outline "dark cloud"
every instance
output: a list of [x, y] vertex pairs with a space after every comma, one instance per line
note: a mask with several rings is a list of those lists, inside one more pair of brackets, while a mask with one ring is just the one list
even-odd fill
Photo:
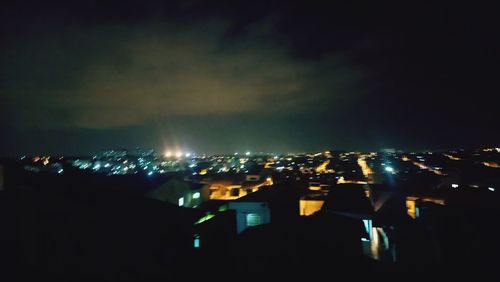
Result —
[[8, 49], [9, 70], [5, 70], [7, 79], [4, 85], [3, 97], [10, 109], [9, 120], [12, 125], [37, 128], [50, 127], [109, 128], [142, 124], [175, 116], [229, 115], [242, 113], [269, 114], [302, 111], [328, 97], [347, 95], [344, 90], [361, 81], [363, 73], [346, 64], [341, 54], [334, 54], [317, 61], [300, 60], [290, 55], [286, 46], [276, 42], [261, 42], [257, 39], [266, 32], [261, 23], [251, 26], [248, 34], [233, 40], [225, 36], [232, 23], [215, 21], [201, 24], [187, 25], [160, 24], [137, 27], [112, 26], [64, 30], [48, 36], [43, 35], [19, 44], [21, 48]]
[[2, 34], [1, 59], [0, 123], [4, 153], [44, 150], [70, 152], [92, 150], [103, 147], [148, 145], [159, 148], [174, 144], [204, 151], [219, 152], [237, 150], [314, 150], [329, 147], [352, 149], [376, 149], [382, 147], [417, 148], [499, 144], [496, 99], [499, 88], [495, 80], [500, 73], [497, 52], [500, 45], [494, 10], [472, 6], [444, 5], [437, 3], [430, 8], [410, 1], [403, 6], [359, 3], [355, 1], [333, 1], [321, 3], [278, 1], [173, 1], [111, 1], [36, 2], [31, 4], [7, 3], [1, 11]]

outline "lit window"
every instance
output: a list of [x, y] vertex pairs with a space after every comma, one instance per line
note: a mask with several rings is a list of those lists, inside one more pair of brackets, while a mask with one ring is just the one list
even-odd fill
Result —
[[192, 197], [193, 199], [197, 199], [200, 198], [200, 193], [199, 192], [195, 192]]
[[262, 222], [261, 216], [259, 214], [253, 213], [249, 213], [246, 218], [247, 220], [247, 226], [256, 226], [261, 224]]
[[373, 233], [373, 224], [371, 219], [364, 219], [362, 220], [365, 227], [367, 233], [369, 237], [369, 239], [372, 239]]
[[184, 198], [182, 197], [178, 199], [178, 204], [179, 206], [183, 206], [184, 204]]

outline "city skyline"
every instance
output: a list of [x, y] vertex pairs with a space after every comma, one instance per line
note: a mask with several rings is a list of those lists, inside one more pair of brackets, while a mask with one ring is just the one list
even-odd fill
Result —
[[339, 148], [326, 148], [322, 150], [306, 151], [286, 151], [238, 150], [230, 152], [208, 152], [198, 151], [188, 148], [172, 147], [168, 147], [158, 150], [154, 148], [146, 148], [142, 147], [128, 148], [123, 147], [107, 148], [99, 150], [84, 152], [80, 154], [50, 154], [42, 152], [36, 152], [32, 154], [21, 154], [8, 157], [14, 157], [24, 159], [28, 157], [41, 158], [54, 156], [59, 157], [91, 157], [100, 155], [120, 152], [124, 156], [150, 156], [168, 159], [184, 159], [208, 157], [221, 156], [231, 156], [243, 158], [247, 157], [284, 156], [290, 156], [295, 155], [300, 156], [325, 154], [331, 152], [339, 152], [363, 154], [366, 153], [385, 153], [392, 154], [396, 153], [401, 154], [436, 153], [445, 154], [451, 152], [457, 153], [481, 151], [487, 152], [494, 151], [500, 152], [500, 147], [490, 146], [491, 147], [461, 148], [449, 148], [413, 150], [404, 150], [396, 148], [381, 148], [374, 150], [350, 150]]

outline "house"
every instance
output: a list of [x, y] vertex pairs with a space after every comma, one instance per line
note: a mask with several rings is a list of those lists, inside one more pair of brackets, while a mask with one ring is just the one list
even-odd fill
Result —
[[220, 179], [214, 179], [206, 180], [202, 183], [206, 183], [210, 188], [210, 200], [235, 200], [257, 191], [263, 187], [273, 185], [273, 180], [270, 176], [263, 178], [259, 176], [251, 175], [247, 175], [243, 181], [237, 177], [233, 176]]
[[370, 197], [370, 191], [368, 186], [357, 184], [341, 184], [330, 190], [328, 195], [322, 208], [324, 211], [362, 220], [363, 220], [367, 232], [371, 238], [373, 237], [372, 230], [372, 223], [375, 212]]
[[246, 201], [242, 197], [243, 201], [233, 201], [228, 203], [228, 208], [236, 211], [236, 231], [238, 234], [245, 230], [246, 228], [263, 224], [270, 223], [271, 219], [271, 215], [269, 207], [267, 203], [262, 201]]
[[147, 193], [147, 197], [180, 206], [193, 208], [199, 206], [202, 202], [207, 201], [210, 197], [210, 191], [208, 185], [197, 183], [190, 182], [182, 180], [178, 177], [174, 177], [169, 180], [161, 185], [157, 188]]
[[[239, 235], [232, 249], [231, 257], [235, 265], [232, 269], [235, 273], [248, 273], [249, 277], [255, 278], [265, 275], [275, 274], [280, 277], [288, 275], [298, 275], [306, 273], [307, 277], [311, 277], [311, 273], [325, 272], [333, 271], [337, 273], [345, 268], [341, 265], [361, 265], [364, 260], [361, 245], [359, 239], [364, 233], [363, 224], [358, 220], [334, 214], [320, 212], [308, 217], [298, 217], [288, 222], [264, 224], [252, 228], [248, 228]], [[337, 269], [335, 265], [340, 265]]]
[[240, 198], [234, 201], [228, 202], [227, 207], [236, 211], [236, 219], [237, 233], [240, 233], [249, 227], [270, 223], [281, 223], [296, 219], [298, 216], [298, 199], [297, 188], [286, 184], [281, 183], [271, 186], [264, 186], [257, 191]]

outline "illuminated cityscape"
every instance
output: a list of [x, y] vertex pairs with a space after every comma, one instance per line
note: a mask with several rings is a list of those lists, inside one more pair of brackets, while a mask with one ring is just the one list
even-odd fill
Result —
[[[153, 150], [140, 150], [112, 149], [87, 157], [53, 156], [23, 156], [2, 165], [3, 179], [2, 189], [7, 191], [22, 191], [30, 186], [50, 195], [54, 189], [70, 189], [60, 195], [71, 198], [74, 193], [104, 198], [112, 201], [128, 199], [154, 206], [152, 201], [160, 203], [182, 218], [183, 224], [192, 224], [184, 231], [192, 234], [185, 238], [184, 252], [194, 259], [213, 258], [216, 251], [231, 256], [247, 237], [258, 236], [258, 232], [274, 236], [274, 228], [309, 226], [301, 232], [329, 232], [331, 227], [343, 240], [326, 244], [350, 258], [358, 256], [387, 265], [411, 265], [424, 258], [432, 267], [455, 260], [454, 251], [446, 249], [445, 240], [452, 240], [446, 230], [440, 230], [438, 218], [442, 212], [461, 212], [469, 209], [492, 208], [498, 197], [497, 189], [500, 185], [500, 170], [495, 165], [484, 165], [500, 162], [500, 147], [465, 150], [406, 152], [392, 149], [373, 152], [352, 152], [333, 150], [310, 153], [260, 153], [249, 152], [220, 155], [210, 155], [180, 152], [158, 154]], [[430, 228], [417, 238], [404, 234], [418, 232], [422, 228]], [[307, 244], [299, 240], [295, 244]], [[435, 240], [430, 245], [426, 240]]]
[[498, 8], [481, 3], [442, 2], [324, 1], [77, 0], [19, 1], [2, 1], [0, 12], [0, 266], [0, 281], [119, 281], [320, 280], [392, 280], [447, 281], [455, 278], [496, 281], [500, 242], [495, 238], [500, 212], [500, 138], [499, 115], [500, 39]]

